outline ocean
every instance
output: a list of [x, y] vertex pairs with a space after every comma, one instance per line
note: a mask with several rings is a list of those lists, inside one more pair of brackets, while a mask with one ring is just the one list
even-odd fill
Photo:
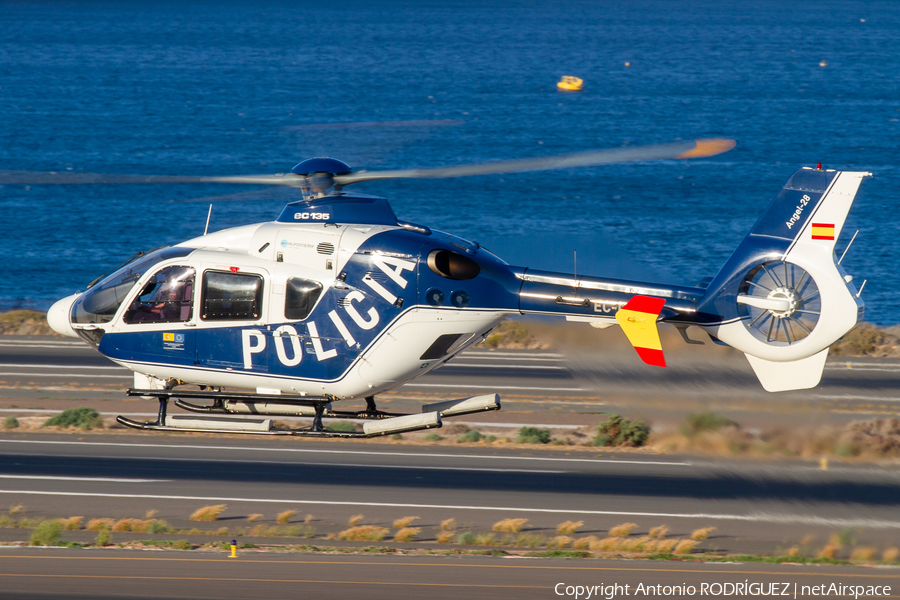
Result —
[[[793, 170], [806, 166], [871, 171], [837, 246], [841, 252], [855, 230], [860, 233], [842, 264], [865, 288], [866, 320], [885, 326], [900, 322], [896, 270], [900, 239], [896, 225], [900, 128], [900, 10], [895, 1], [579, 1], [301, 2], [275, 1], [98, 2], [0, 1], [0, 170], [206, 175], [284, 172], [310, 156], [333, 156], [361, 169], [431, 167], [706, 137], [734, 137], [736, 149], [712, 158], [461, 179], [370, 182], [350, 189], [388, 197], [399, 218], [474, 239], [513, 264], [571, 272], [577, 256], [578, 273], [693, 285], [716, 272]], [[201, 234], [212, 202], [211, 230], [274, 219], [294, 192], [240, 186], [196, 185], [0, 186], [0, 311], [20, 307], [44, 309], [138, 251], [172, 244]], [[559, 94], [554, 86], [563, 74], [584, 78], [583, 93]]]

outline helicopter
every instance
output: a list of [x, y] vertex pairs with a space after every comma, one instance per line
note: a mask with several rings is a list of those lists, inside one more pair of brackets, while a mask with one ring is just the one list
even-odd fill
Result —
[[[126, 394], [160, 402], [156, 421], [140, 422], [119, 416], [117, 422], [132, 428], [155, 431], [217, 432], [329, 437], [369, 437], [441, 427], [443, 418], [501, 409], [499, 395], [490, 394], [423, 405], [421, 414], [393, 414], [377, 409], [376, 396], [434, 370], [485, 337], [510, 315], [551, 315], [599, 327], [619, 325], [645, 364], [666, 367], [657, 323], [673, 324], [689, 344], [688, 327], [703, 329], [712, 341], [743, 351], [763, 387], [770, 392], [812, 388], [820, 382], [829, 347], [863, 319], [864, 301], [835, 256], [835, 246], [862, 180], [871, 173], [802, 168], [794, 172], [716, 275], [699, 286], [676, 286], [536, 270], [511, 265], [476, 242], [398, 219], [385, 198], [344, 191], [348, 185], [388, 178], [446, 178], [712, 156], [734, 148], [734, 140], [714, 138], [664, 144], [591, 151], [548, 157], [425, 169], [356, 171], [335, 158], [308, 158], [285, 174], [236, 176], [160, 176], [0, 171], [0, 184], [215, 183], [283, 185], [298, 189], [303, 197], [287, 204], [275, 221], [229, 228], [138, 255], [91, 283], [86, 290], [57, 301], [48, 311], [48, 323], [58, 333], [83, 339], [111, 360], [133, 371], [134, 385]], [[323, 424], [330, 418], [362, 418], [362, 431], [333, 431]], [[312, 417], [311, 426], [287, 430], [273, 426], [272, 416]], [[365, 399], [364, 411], [335, 410], [335, 403]], [[169, 401], [191, 414], [168, 414]]]

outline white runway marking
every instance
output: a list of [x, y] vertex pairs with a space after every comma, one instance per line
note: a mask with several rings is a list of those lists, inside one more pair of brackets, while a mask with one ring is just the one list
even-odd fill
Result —
[[478, 385], [480, 384], [465, 385], [463, 384], [435, 384], [413, 383], [406, 383], [401, 387], [421, 387], [444, 388], [457, 388], [461, 389], [488, 388], [492, 390], [512, 390], [535, 391], [548, 391], [552, 392], [561, 391], [575, 391], [582, 392], [587, 390], [580, 388], [549, 387], [517, 386]]
[[5, 368], [33, 368], [48, 369], [52, 368], [59, 369], [75, 369], [79, 370], [88, 369], [96, 370], [100, 369], [105, 370], [117, 370], [131, 372], [128, 370], [119, 366], [99, 366], [77, 365], [43, 364], [31, 364], [9, 363], [0, 363], [0, 367]]
[[442, 366], [442, 369], [457, 367], [463, 367], [492, 369], [496, 368], [509, 369], [549, 370], [566, 370], [566, 367], [552, 366], [518, 365], [502, 365], [479, 363], [481, 364], [459, 363], [450, 362]]
[[860, 518], [835, 518], [785, 513], [722, 514], [712, 513], [670, 513], [586, 510], [556, 508], [552, 509], [542, 508], [428, 504], [373, 502], [356, 502], [330, 499], [312, 500], [226, 497], [212, 496], [193, 496], [126, 494], [21, 490], [0, 490], [0, 493], [30, 495], [43, 495], [75, 497], [197, 501], [202, 502], [250, 502], [254, 503], [374, 507], [414, 509], [430, 509], [530, 513], [544, 513], [568, 515], [583, 515], [720, 520], [790, 524], [817, 525], [831, 527], [889, 528], [900, 529], [900, 521]]
[[[251, 451], [260, 452], [281, 452], [311, 454], [334, 454], [384, 456], [442, 458], [463, 458], [481, 460], [486, 458], [481, 455], [426, 453], [385, 452], [346, 450], [327, 450], [292, 448], [270, 448], [235, 446], [216, 446], [208, 445], [132, 443], [35, 440], [18, 440], [0, 439], [0, 443], [82, 446], [115, 447], [185, 449], [203, 449], [245, 452]], [[636, 465], [675, 466], [693, 466], [690, 462], [625, 460], [615, 459], [590, 459], [516, 456], [493, 456], [492, 459], [505, 460], [585, 463]]]
[[23, 376], [44, 378], [51, 377], [82, 378], [88, 378], [95, 379], [99, 378], [116, 379], [132, 379], [132, 375], [114, 375], [92, 374], [88, 375], [64, 373], [49, 373], [27, 372], [0, 372], [0, 376]]
[[149, 483], [168, 482], [172, 480], [158, 479], [143, 479], [121, 478], [86, 477], [64, 476], [47, 476], [25, 475], [12, 475], [0, 474], [0, 479], [16, 479], [39, 480], [62, 481], [85, 481], [108, 482], [133, 483]]

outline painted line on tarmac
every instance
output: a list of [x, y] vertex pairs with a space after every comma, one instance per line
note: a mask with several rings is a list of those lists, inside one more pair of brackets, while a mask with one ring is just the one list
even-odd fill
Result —
[[310, 454], [341, 454], [354, 455], [441, 458], [457, 458], [474, 459], [482, 461], [486, 458], [501, 460], [611, 464], [667, 466], [696, 466], [689, 462], [628, 460], [614, 459], [590, 459], [522, 456], [495, 456], [487, 457], [483, 455], [427, 453], [386, 452], [347, 450], [332, 450], [289, 448], [271, 448], [236, 446], [217, 446], [193, 444], [160, 444], [140, 443], [63, 441], [49, 440], [22, 440], [0, 439], [0, 444], [29, 444], [112, 447], [149, 448], [160, 448], [177, 450], [186, 449], [216, 450], [245, 452], [249, 451], [262, 452], [280, 452]]
[[254, 503], [344, 506], [386, 508], [458, 510], [576, 515], [721, 520], [785, 524], [797, 524], [833, 527], [851, 527], [900, 529], [900, 521], [862, 518], [834, 518], [786, 513], [719, 514], [713, 513], [668, 513], [625, 511], [610, 511], [571, 509], [459, 505], [378, 502], [357, 502], [333, 499], [313, 500], [227, 497], [213, 496], [193, 496], [142, 494], [128, 494], [23, 490], [0, 490], [0, 493], [11, 494], [103, 498], [195, 501], [208, 502], [249, 502]]
[[473, 384], [469, 385], [463, 384], [436, 384], [414, 383], [407, 383], [402, 386], [403, 388], [416, 387], [441, 388], [478, 389], [489, 388], [493, 390], [513, 390], [536, 391], [549, 391], [553, 392], [562, 391], [576, 391], [580, 392], [589, 391], [582, 388], [544, 387], [520, 386], [504, 386]]
[[169, 482], [172, 480], [164, 479], [144, 479], [122, 478], [87, 477], [65, 476], [47, 476], [25, 475], [16, 475], [0, 474], [0, 479], [16, 479], [39, 480], [62, 481], [87, 481], [106, 482], [129, 483], [150, 483]]
[[517, 369], [540, 370], [568, 370], [564, 367], [554, 366], [516, 365], [504, 364], [492, 364], [480, 363], [476, 364], [472, 363], [457, 363], [451, 362], [442, 366], [442, 369], [457, 367], [493, 369]]
[[130, 372], [129, 370], [119, 366], [100, 366], [78, 365], [48, 364], [36, 364], [14, 363], [0, 363], [0, 367], [5, 368], [31, 368], [48, 369], [52, 368], [61, 369], [75, 369], [79, 370], [90, 369], [117, 370]]
[[20, 376], [42, 378], [55, 377], [78, 378], [90, 378], [95, 379], [99, 378], [114, 379], [132, 379], [132, 375], [114, 375], [92, 374], [88, 375], [55, 373], [31, 372], [0, 372], [0, 376]]

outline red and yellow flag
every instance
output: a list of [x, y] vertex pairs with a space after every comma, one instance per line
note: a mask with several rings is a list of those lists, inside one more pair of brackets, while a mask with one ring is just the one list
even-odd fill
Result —
[[835, 225], [833, 224], [813, 223], [811, 231], [813, 240], [835, 240]]
[[666, 366], [656, 322], [665, 302], [665, 299], [645, 296], [634, 296], [614, 316], [640, 357], [646, 364], [662, 367]]

